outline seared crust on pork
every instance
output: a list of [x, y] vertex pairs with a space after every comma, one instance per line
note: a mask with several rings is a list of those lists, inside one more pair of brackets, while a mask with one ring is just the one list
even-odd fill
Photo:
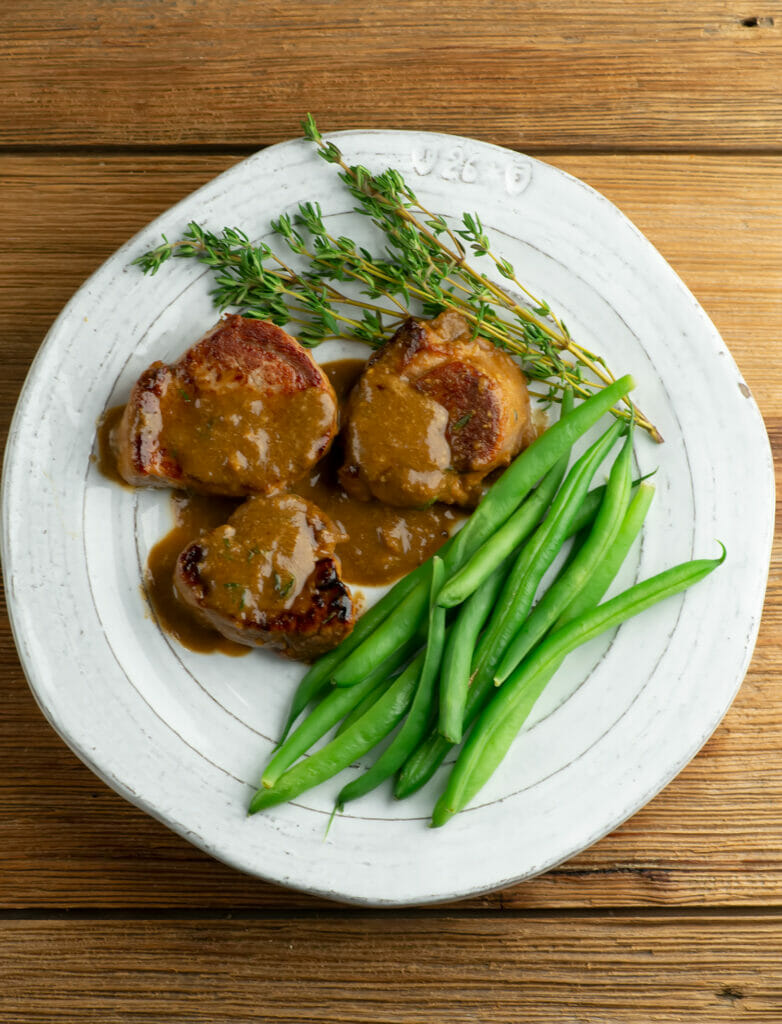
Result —
[[138, 378], [112, 441], [120, 474], [129, 484], [190, 489], [198, 492], [235, 496], [277, 493], [307, 472], [329, 448], [337, 431], [337, 401], [328, 379], [308, 353], [293, 337], [271, 323], [231, 315], [224, 318], [174, 364], [154, 363]]
[[346, 455], [339, 477], [344, 488], [356, 498], [375, 498], [396, 506], [422, 506], [435, 501], [471, 506], [479, 501], [485, 476], [506, 464], [534, 438], [525, 376], [512, 358], [483, 338], [472, 338], [469, 324], [459, 314], [445, 313], [430, 322], [410, 318], [371, 359], [349, 398], [344, 432]]
[[311, 661], [335, 646], [351, 631], [355, 620], [355, 609], [350, 590], [340, 577], [340, 564], [333, 551], [341, 536], [334, 525], [318, 508], [297, 495], [282, 495], [269, 498], [251, 497], [229, 518], [228, 523], [188, 546], [178, 557], [174, 580], [178, 593], [204, 623], [233, 641], [250, 646], [268, 646], [292, 658]]

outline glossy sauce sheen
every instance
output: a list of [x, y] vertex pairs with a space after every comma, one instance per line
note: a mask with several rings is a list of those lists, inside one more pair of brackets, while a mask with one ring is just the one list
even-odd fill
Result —
[[336, 433], [338, 417], [336, 397], [322, 370], [295, 339], [271, 323], [231, 315], [224, 317], [174, 363], [153, 362], [133, 385], [124, 416], [113, 438], [120, 473], [131, 485], [171, 487], [210, 494], [237, 496], [280, 493], [312, 467], [329, 446]]
[[[451, 452], [447, 437], [448, 413], [444, 407], [423, 392], [417, 391], [393, 373], [384, 374], [382, 385], [371, 386], [365, 378], [359, 385], [360, 400], [355, 406], [349, 427], [353, 459], [358, 464], [370, 462], [378, 481], [390, 475], [396, 484], [397, 475], [402, 479], [399, 489], [416, 504], [424, 504], [450, 470]], [[414, 459], [400, 471], [399, 448], [414, 453]], [[385, 502], [391, 497], [378, 485], [377, 491]], [[367, 497], [373, 492], [366, 488]]]
[[278, 612], [296, 607], [299, 596], [303, 594], [319, 559], [330, 556], [336, 538], [317, 510], [310, 509], [295, 493], [268, 498], [254, 497], [243, 502], [228, 523], [222, 523], [205, 537], [198, 572], [208, 582], [211, 608], [226, 615], [253, 617], [260, 614]]
[[179, 597], [173, 583], [174, 570], [178, 556], [190, 543], [226, 522], [238, 505], [237, 500], [172, 492], [171, 501], [175, 525], [151, 550], [148, 557], [145, 584], [146, 596], [161, 627], [188, 649], [201, 653], [220, 652], [234, 656], [241, 656], [248, 653], [250, 648], [227, 639], [207, 626], [200, 624]]
[[[291, 489], [319, 507], [348, 538], [338, 543], [335, 552], [342, 564], [342, 577], [348, 584], [383, 586], [401, 578], [438, 550], [464, 514], [440, 503], [424, 509], [394, 508], [375, 501], [359, 501], [348, 496], [338, 483], [337, 474], [342, 457], [338, 440], [327, 457]], [[217, 651], [236, 656], [247, 653], [250, 648], [228, 640], [198, 622], [179, 597], [172, 582], [177, 556], [192, 542], [224, 524], [238, 506], [240, 500], [172, 491], [171, 498], [174, 526], [151, 550], [147, 562], [146, 596], [162, 628], [190, 650], [206, 653]], [[123, 406], [107, 411], [98, 429], [98, 470], [109, 479], [127, 486], [118, 473], [110, 439], [111, 432], [121, 420]], [[333, 361], [322, 366], [342, 404], [365, 364], [361, 359]]]
[[[398, 508], [385, 505], [375, 500], [363, 501], [349, 497], [338, 483], [337, 474], [342, 455], [338, 440], [330, 453], [302, 480], [295, 485], [294, 491], [320, 507], [349, 538], [337, 544], [336, 554], [342, 561], [342, 577], [350, 584], [382, 586], [393, 582], [411, 571], [437, 551], [464, 516], [462, 512], [446, 505], [436, 504], [424, 509]], [[322, 364], [341, 405], [365, 365], [363, 360], [351, 359]]]
[[131, 487], [118, 472], [117, 461], [112, 445], [112, 434], [119, 424], [126, 406], [116, 406], [107, 410], [100, 421], [97, 432], [98, 442], [97, 467], [102, 475], [113, 482], [125, 488]]
[[[201, 393], [198, 398], [192, 398], [186, 389], [168, 387], [161, 399], [161, 415], [164, 426], [160, 435], [160, 444], [174, 455], [186, 478], [201, 481], [206, 489], [231, 490], [235, 493], [257, 490], [268, 493], [278, 489], [278, 481], [295, 480], [317, 457], [322, 440], [334, 418], [333, 398], [326, 392], [311, 388], [292, 393], [265, 395], [262, 401], [256, 393], [240, 388]], [[311, 434], [312, 444], [302, 444]]]
[[422, 508], [437, 500], [463, 507], [474, 508], [483, 494], [486, 476], [505, 467], [530, 440], [529, 397], [523, 372], [510, 356], [485, 339], [472, 336], [471, 326], [460, 314], [443, 313], [429, 321], [409, 318], [371, 359], [341, 411], [345, 461], [339, 479], [346, 492], [361, 500], [373, 497], [382, 503], [403, 508]]

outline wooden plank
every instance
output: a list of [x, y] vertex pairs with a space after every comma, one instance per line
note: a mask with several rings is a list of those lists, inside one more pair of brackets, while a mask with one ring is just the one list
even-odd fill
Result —
[[117, 0], [109, 4], [91, 0], [65, 4], [52, 0], [7, 0], [0, 9], [0, 145], [115, 145], [268, 144], [297, 134], [300, 117], [311, 108], [325, 130], [363, 126], [446, 130], [523, 148], [694, 147], [778, 149], [782, 141], [782, 96], [779, 73], [782, 56], [782, 2], [771, 0], [753, 6], [744, 0], [693, 0], [683, 5], [661, 0], [526, 0], [441, 0], [435, 22], [430, 0], [364, 3], [360, 0], [288, 0], [284, 3], [235, 0], [228, 10], [222, 0]]
[[[721, 332], [766, 415], [771, 415], [782, 384], [782, 365], [767, 355], [778, 334], [782, 285], [782, 203], [782, 161], [775, 157], [739, 157], [623, 154], [577, 155], [551, 154], [546, 159], [589, 182], [615, 202], [643, 230], [692, 289]], [[0, 253], [0, 317], [4, 317], [4, 380], [0, 382], [0, 401], [13, 401], [36, 347], [55, 315], [81, 282], [119, 245], [173, 203], [238, 161], [241, 156], [75, 157], [44, 161], [32, 155], [0, 158], [0, 208], [11, 244]], [[29, 281], [36, 282], [33, 302]]]
[[[645, 810], [589, 851], [543, 877], [470, 905], [503, 908], [744, 903], [748, 906], [782, 902], [782, 765], [782, 699], [780, 595], [782, 588], [782, 548], [777, 537], [766, 616], [749, 676], [725, 722], [695, 761]], [[108, 791], [70, 754], [45, 723], [26, 688], [6, 623], [0, 632], [0, 667], [4, 682], [4, 707], [0, 722], [0, 813], [4, 837], [0, 849], [0, 907], [90, 906], [269, 907], [313, 906], [315, 902], [241, 876], [208, 859]], [[618, 203], [659, 246], [710, 312], [737, 359], [768, 420], [777, 459], [782, 459], [782, 371], [774, 355], [782, 306], [782, 158], [638, 156], [552, 156], [553, 162], [589, 181]], [[232, 163], [235, 155], [205, 156], [0, 158], [0, 214], [8, 242], [0, 254], [0, 424], [5, 430], [22, 378], [48, 325], [76, 286], [115, 248], [161, 210]]]
[[0, 928], [3, 975], [0, 1010], [3, 1019], [38, 1024], [67, 1020], [161, 1024], [166, 1020], [222, 1024], [259, 1020], [281, 1024], [329, 1022], [393, 1024], [434, 1022], [512, 1024], [593, 1024], [659, 1024], [696, 1019], [699, 1023], [779, 1020], [782, 1008], [782, 921], [778, 916], [628, 917], [585, 918], [448, 915], [377, 917], [323, 914], [302, 919], [102, 920], [7, 921]]

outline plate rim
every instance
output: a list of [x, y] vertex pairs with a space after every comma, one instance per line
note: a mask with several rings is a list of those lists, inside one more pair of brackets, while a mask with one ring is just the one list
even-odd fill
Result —
[[[10, 542], [11, 474], [19, 452], [17, 444], [18, 429], [36, 382], [37, 369], [80, 296], [110, 263], [118, 263], [168, 218], [260, 155], [302, 145], [300, 138], [282, 141], [241, 159], [167, 208], [106, 258], [80, 285], [50, 326], [30, 365], [14, 409], [4, 453], [0, 499], [3, 526], [1, 539], [4, 585], [7, 593], [9, 622], [25, 677], [36, 701], [46, 719], [81, 762], [122, 797], [217, 860], [254, 877], [334, 901], [361, 906], [388, 907], [418, 906], [447, 902], [492, 892], [534, 877], [560, 864], [619, 826], [658, 794], [702, 748], [721, 722], [741, 686], [753, 653], [762, 614], [762, 602], [751, 640], [745, 645], [742, 669], [734, 681], [733, 693], [715, 722], [706, 724], [693, 750], [668, 768], [658, 785], [651, 788], [643, 798], [618, 811], [607, 829], [601, 825], [585, 844], [579, 843], [576, 849], [524, 873], [480, 888], [427, 898], [377, 900], [349, 896], [268, 876], [242, 862], [241, 858], [214, 848], [207, 840], [184, 827], [146, 799], [137, 797], [123, 781], [107, 774], [99, 764], [92, 760], [80, 741], [73, 736], [54, 708], [42, 699], [39, 670], [28, 654], [17, 618], [17, 600], [12, 583], [14, 558]], [[638, 227], [613, 202], [586, 182], [556, 166], [513, 149], [457, 135], [399, 129], [350, 129], [324, 134], [324, 139], [348, 137], [393, 137], [414, 140], [442, 140], [486, 148], [503, 155], [510, 154], [542, 166], [592, 194], [622, 218], [663, 266], [719, 339], [740, 380], [743, 376], [716, 328], [687, 285]], [[766, 444], [765, 461], [770, 470], [770, 515], [767, 521], [767, 547], [770, 558], [775, 518], [775, 482], [770, 444], [760, 410], [752, 394], [748, 395], [749, 403]]]

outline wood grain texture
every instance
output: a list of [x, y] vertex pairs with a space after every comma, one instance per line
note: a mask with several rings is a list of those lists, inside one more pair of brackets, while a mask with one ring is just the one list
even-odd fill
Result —
[[[76, 288], [115, 248], [162, 210], [259, 146], [298, 134], [301, 114], [311, 108], [324, 129], [368, 126], [452, 131], [540, 154], [596, 186], [628, 213], [682, 275], [721, 330], [766, 418], [779, 474], [782, 469], [782, 365], [777, 357], [782, 316], [782, 0], [648, 0], [410, 0], [405, 3], [316, 0], [3, 0], [0, 20], [0, 444], [27, 369], [51, 321]], [[536, 880], [447, 909], [373, 915], [337, 907], [242, 876], [204, 855], [123, 801], [86, 770], [46, 724], [25, 684], [0, 600], [0, 1020], [28, 1024], [86, 1021], [114, 1024], [342, 1021], [562, 1024], [663, 1024], [782, 1021], [782, 525], [777, 533], [763, 623], [752, 667], [733, 707], [698, 757], [645, 809], [590, 850]]]
[[[780, 595], [782, 591], [782, 547], [777, 536], [766, 613], [752, 668], [732, 710], [697, 759], [649, 806], [597, 846], [543, 877], [468, 905], [495, 908], [708, 904], [782, 904], [782, 702]], [[25, 684], [6, 624], [0, 634], [4, 705], [0, 729], [0, 907], [304, 907], [324, 904], [239, 875], [211, 860], [112, 794], [75, 759], [43, 720]], [[782, 314], [782, 158], [668, 155], [558, 155], [550, 161], [590, 182], [619, 204], [670, 260], [719, 326], [766, 416], [777, 460], [782, 460], [782, 365], [773, 358]], [[76, 287], [123, 241], [166, 207], [238, 159], [229, 155], [0, 157], [0, 213], [7, 237], [0, 256], [0, 424], [4, 434], [22, 379], [49, 324]]]
[[485, 1024], [653, 1024], [779, 1021], [782, 1011], [782, 963], [776, 952], [782, 942], [782, 921], [778, 916], [628, 917], [579, 918], [449, 915], [375, 917], [322, 915], [288, 919], [216, 919], [177, 921], [11, 921], [0, 924], [0, 943], [4, 952], [0, 1013], [2, 1020], [46, 1024], [67, 1020], [161, 1024], [167, 1021], [243, 1024], [249, 1020], [290, 1024], [340, 1022]]
[[223, 0], [90, 0], [5, 0], [0, 12], [0, 145], [262, 145], [295, 135], [303, 112], [313, 110], [324, 129], [370, 126], [452, 131], [518, 147], [606, 149], [617, 145], [689, 150], [694, 147], [778, 149], [782, 144], [782, 1], [691, 0], [687, 3], [572, 0], [458, 0], [390, 2], [311, 0], [236, 0], [227, 8]]

